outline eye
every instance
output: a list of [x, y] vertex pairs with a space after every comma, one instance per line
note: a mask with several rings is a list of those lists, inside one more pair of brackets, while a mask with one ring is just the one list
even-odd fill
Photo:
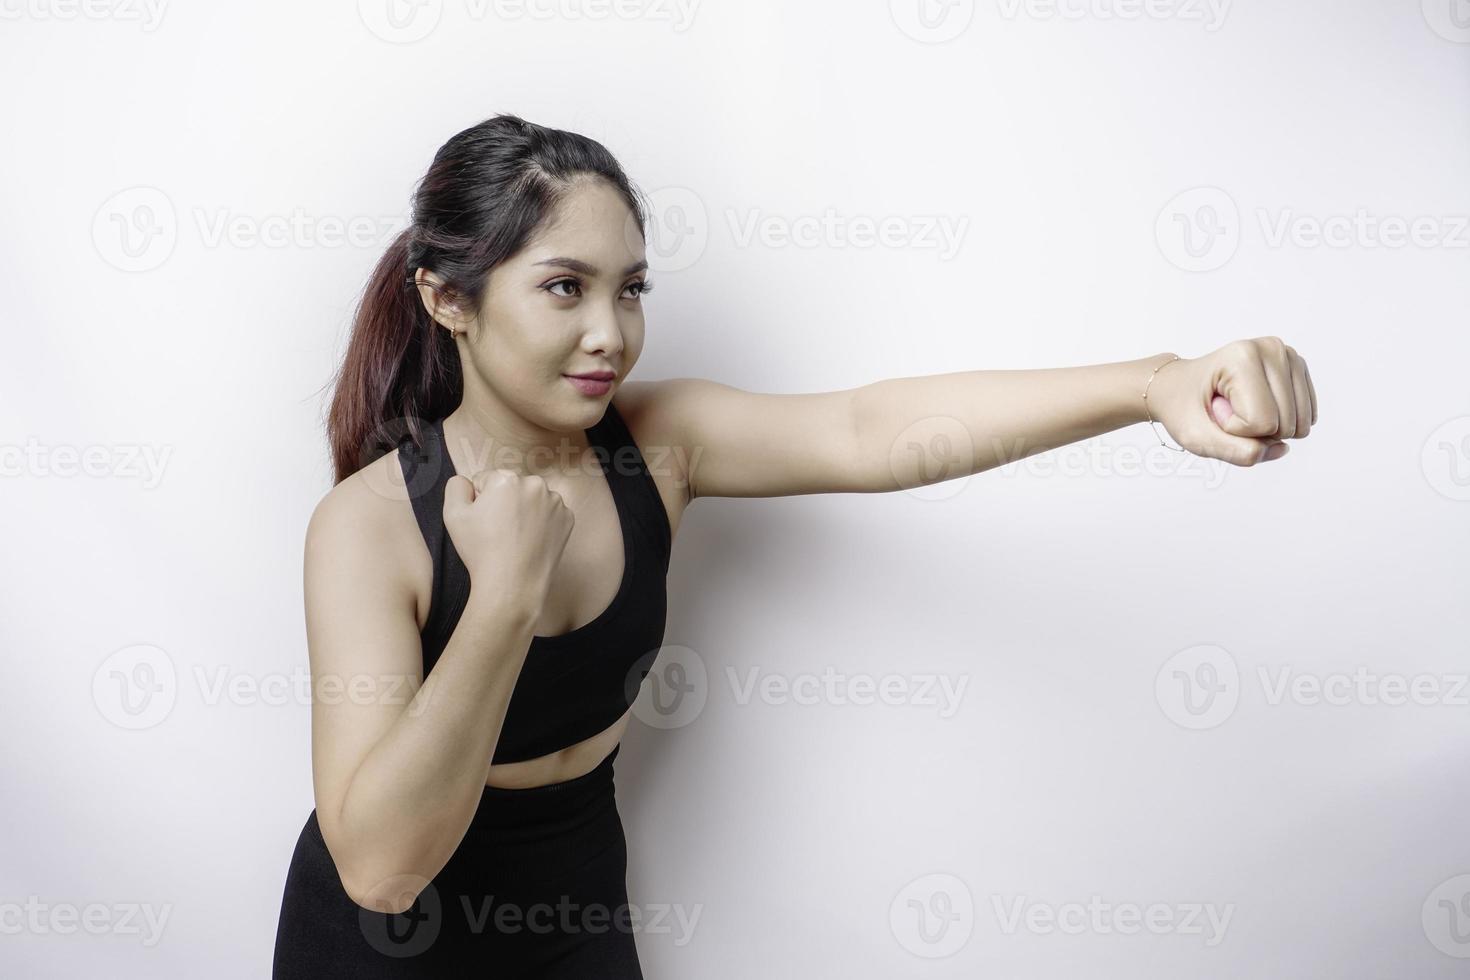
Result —
[[[571, 298], [580, 294], [581, 286], [580, 280], [571, 277], [556, 280], [541, 287], [539, 287], [561, 298]], [[624, 291], [633, 290], [634, 294], [631, 299], [637, 300], [653, 289], [653, 284], [650, 280], [642, 279], [629, 283]], [[563, 286], [575, 289], [573, 293], [559, 292], [554, 291], [559, 287]]]
[[[547, 284], [541, 288], [551, 291], [555, 290], [556, 287], [566, 285], [573, 286], [580, 290], [580, 282], [574, 278], [563, 278]], [[562, 298], [572, 298], [568, 294], [558, 293], [552, 293]]]

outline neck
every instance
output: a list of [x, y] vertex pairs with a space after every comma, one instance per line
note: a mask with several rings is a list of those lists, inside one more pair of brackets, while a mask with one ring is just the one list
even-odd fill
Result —
[[590, 442], [582, 428], [560, 430], [539, 426], [503, 408], [463, 403], [444, 419], [443, 427], [451, 455], [462, 460], [466, 475], [488, 468], [505, 468], [525, 475], [534, 474], [548, 476], [580, 468], [589, 457]]

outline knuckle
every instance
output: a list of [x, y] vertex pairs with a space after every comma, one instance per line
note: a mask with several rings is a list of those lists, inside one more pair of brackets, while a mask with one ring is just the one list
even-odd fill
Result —
[[1286, 347], [1284, 343], [1279, 337], [1273, 335], [1260, 338], [1257, 345], [1257, 351], [1262, 360], [1267, 360], [1278, 363], [1286, 358]]

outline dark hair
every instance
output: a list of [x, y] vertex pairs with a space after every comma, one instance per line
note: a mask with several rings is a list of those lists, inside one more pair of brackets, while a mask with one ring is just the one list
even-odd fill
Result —
[[598, 141], [572, 132], [539, 126], [512, 114], [498, 114], [453, 136], [439, 150], [413, 193], [411, 225], [396, 237], [376, 266], [360, 298], [344, 360], [334, 380], [335, 388], [326, 424], [336, 483], [393, 449], [406, 431], [419, 441], [421, 424], [447, 416], [459, 404], [464, 387], [458, 352], [446, 329], [436, 326], [423, 303], [413, 276], [419, 267], [433, 272], [444, 281], [439, 296], [466, 314], [477, 314], [487, 277], [495, 267], [519, 251], [549, 217], [578, 174], [606, 178], [626, 201], [643, 236], [647, 214], [641, 197], [611, 153]]

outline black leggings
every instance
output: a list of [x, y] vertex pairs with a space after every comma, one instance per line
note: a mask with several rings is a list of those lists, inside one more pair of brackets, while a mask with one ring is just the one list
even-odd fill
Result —
[[525, 789], [486, 788], [464, 839], [446, 865], [404, 913], [394, 914], [360, 908], [346, 893], [312, 811], [300, 835], [288, 871], [276, 938], [273, 974], [275, 980], [343, 978], [514, 977], [642, 980], [634, 939], [636, 913], [629, 910], [626, 889], [626, 840], [614, 797], [613, 766], [620, 744], [591, 772], [567, 781]]

